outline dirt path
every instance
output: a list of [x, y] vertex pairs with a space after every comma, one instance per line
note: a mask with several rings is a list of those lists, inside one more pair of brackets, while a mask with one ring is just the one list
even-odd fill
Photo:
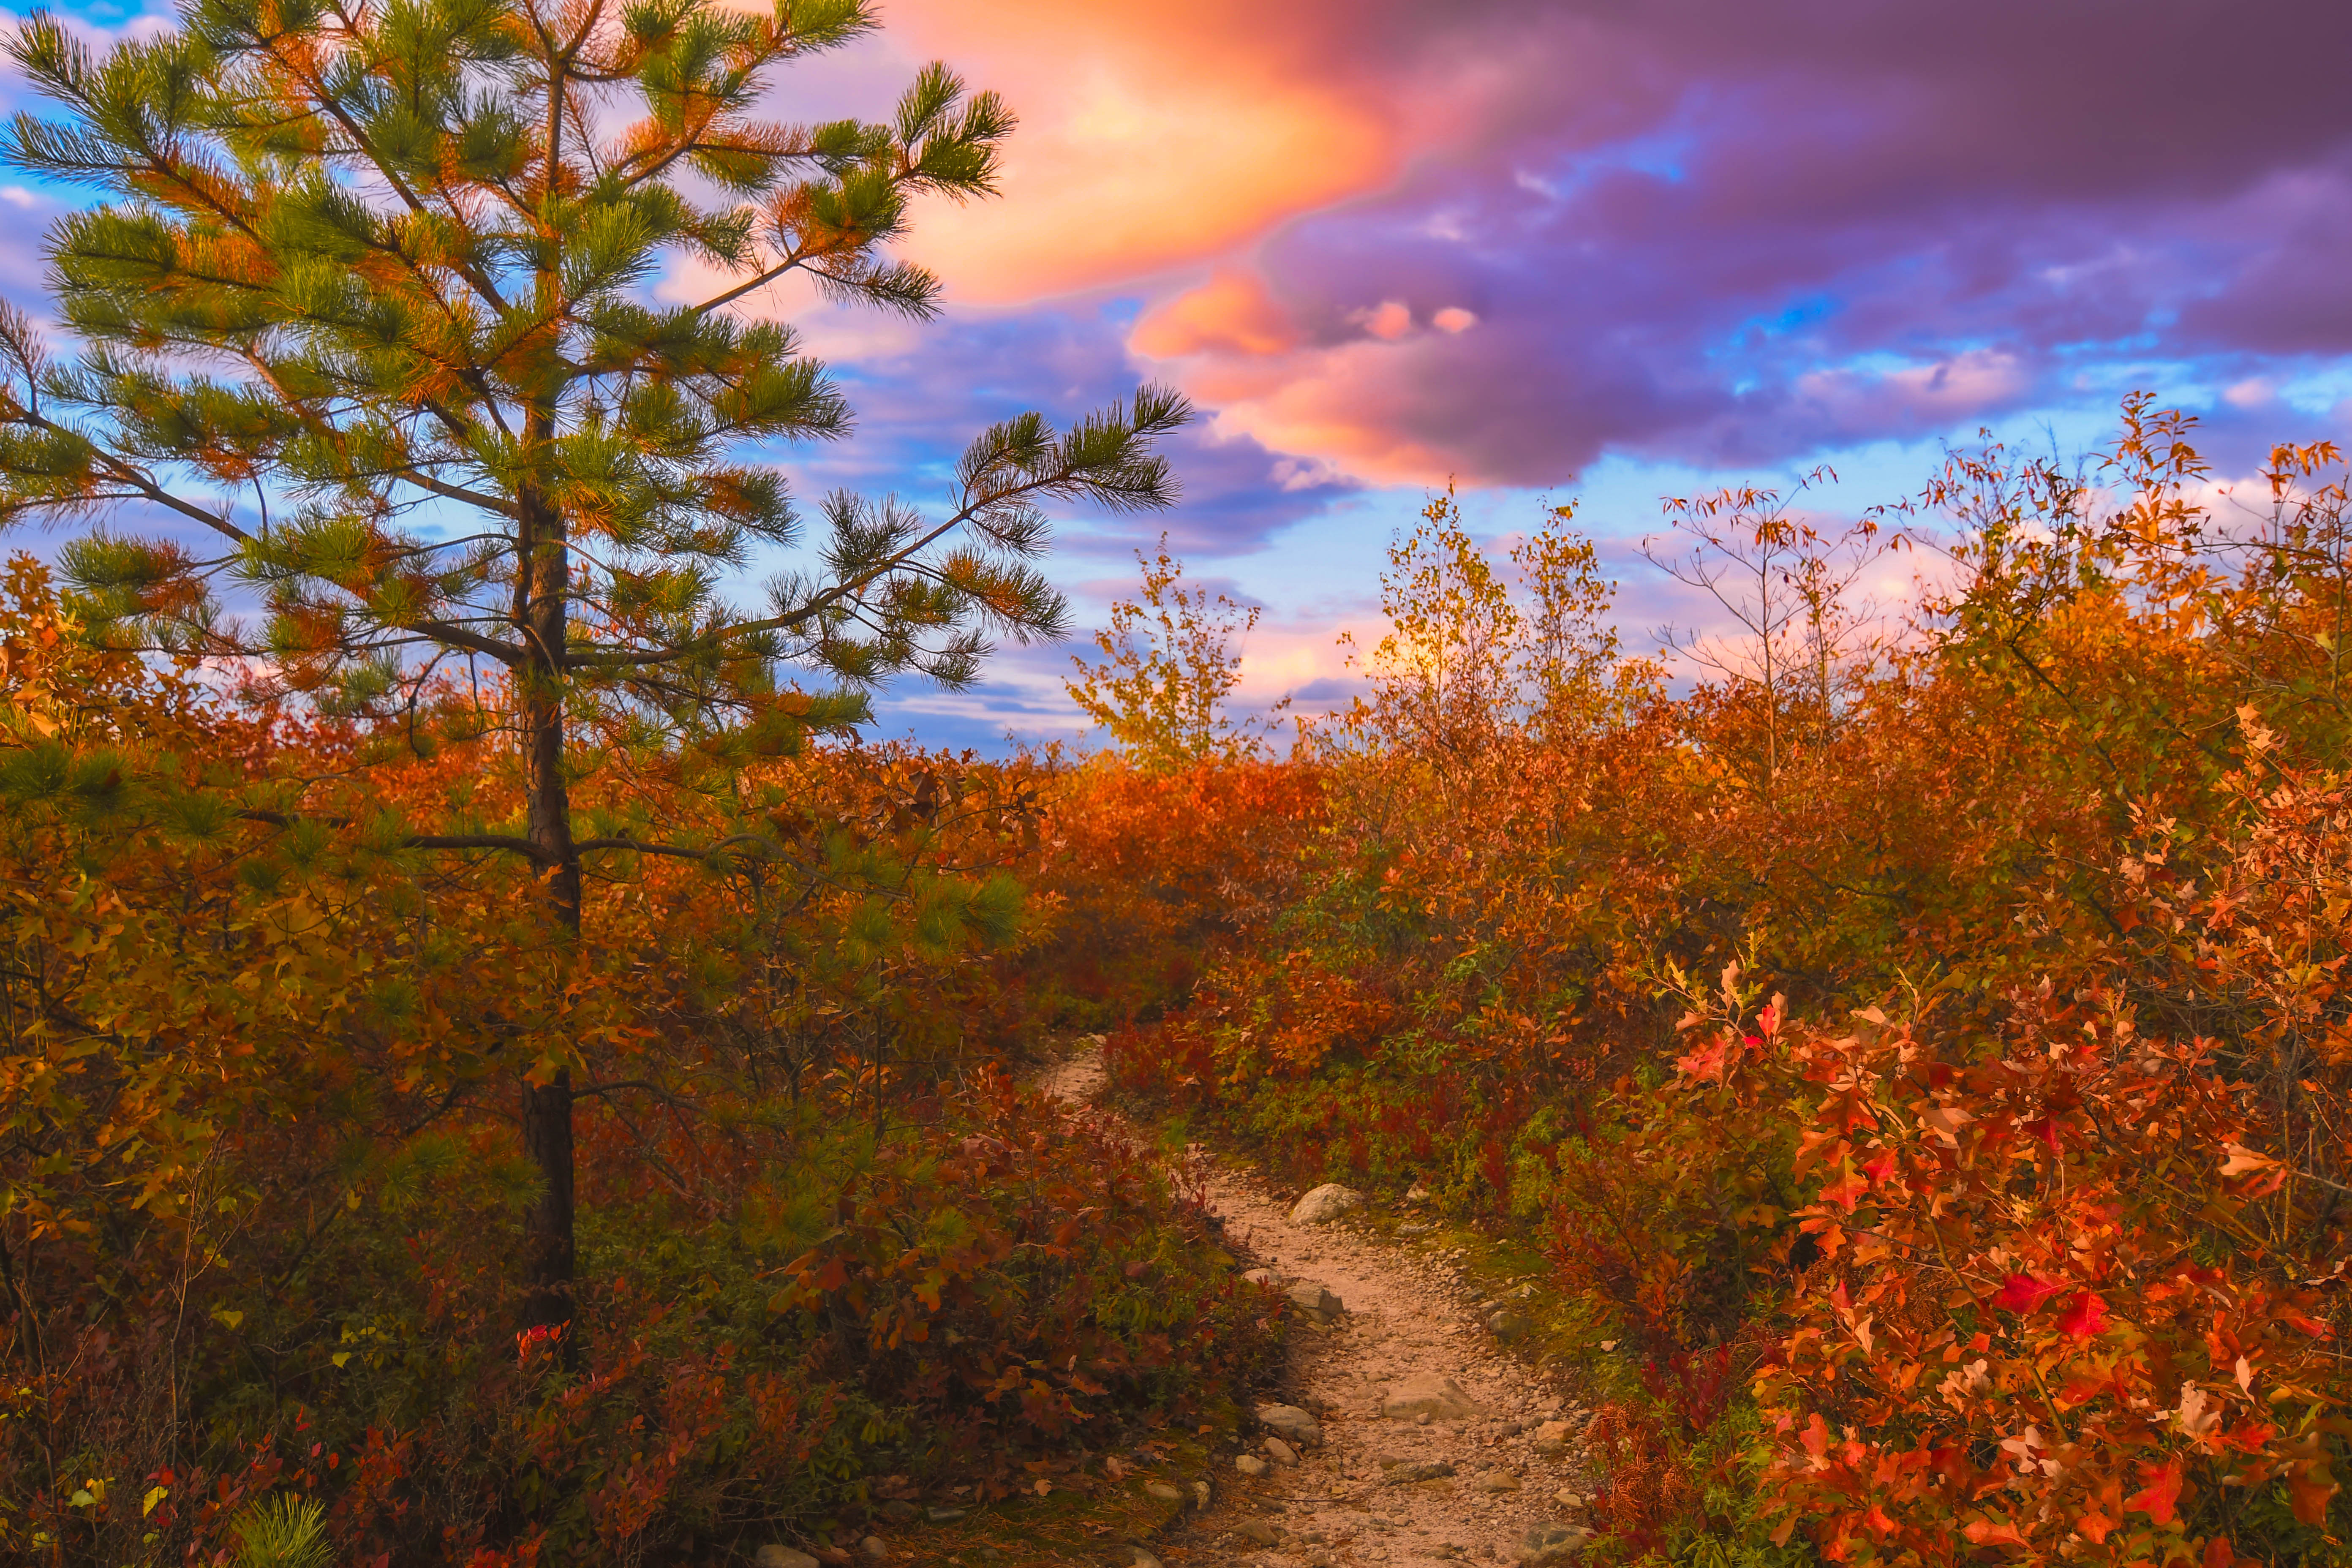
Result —
[[[1255, 1432], [1247, 1465], [1222, 1456], [1211, 1505], [1152, 1549], [1171, 1563], [1218, 1563], [1248, 1555], [1265, 1568], [1380, 1563], [1397, 1568], [1467, 1560], [1568, 1562], [1580, 1540], [1577, 1509], [1556, 1495], [1582, 1491], [1578, 1441], [1585, 1414], [1507, 1354], [1480, 1313], [1500, 1310], [1470, 1295], [1444, 1256], [1424, 1256], [1353, 1227], [1345, 1218], [1318, 1225], [1294, 1223], [1291, 1203], [1246, 1171], [1217, 1163], [1209, 1181], [1210, 1200], [1235, 1249], [1262, 1261], [1295, 1300], [1316, 1300], [1319, 1286], [1344, 1308], [1325, 1324], [1300, 1311], [1283, 1398], [1313, 1415], [1321, 1438], [1292, 1457]], [[1047, 1069], [1040, 1085], [1072, 1101], [1092, 1102], [1105, 1084], [1099, 1058], [1089, 1052]]]

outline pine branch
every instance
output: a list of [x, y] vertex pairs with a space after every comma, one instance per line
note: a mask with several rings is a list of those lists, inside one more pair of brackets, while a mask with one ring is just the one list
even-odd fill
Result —
[[[541, 846], [529, 839], [507, 835], [479, 834], [443, 835], [420, 834], [404, 836], [397, 842], [397, 848], [425, 850], [486, 850], [520, 854], [541, 865], [552, 864], [552, 857]], [[232, 814], [237, 819], [290, 830], [307, 819], [335, 827], [350, 827], [352, 819], [341, 816], [308, 816], [257, 808], [244, 808]]]

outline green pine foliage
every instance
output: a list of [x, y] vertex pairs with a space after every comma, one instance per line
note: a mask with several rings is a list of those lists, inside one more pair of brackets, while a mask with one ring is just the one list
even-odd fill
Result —
[[240, 1547], [236, 1559], [239, 1568], [332, 1568], [333, 1548], [324, 1528], [325, 1509], [319, 1500], [280, 1495], [254, 1505], [235, 1523]]

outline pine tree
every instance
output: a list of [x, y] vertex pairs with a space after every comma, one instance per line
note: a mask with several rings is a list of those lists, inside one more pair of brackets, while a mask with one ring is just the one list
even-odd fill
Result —
[[[510, 851], [539, 873], [548, 919], [578, 937], [583, 856], [756, 854], [757, 826], [725, 842], [657, 841], [657, 821], [578, 834], [567, 781], [614, 747], [740, 760], [861, 721], [867, 689], [901, 671], [968, 684], [994, 638], [1059, 636], [1066, 608], [1033, 563], [1047, 543], [1047, 500], [1157, 509], [1174, 495], [1155, 440], [1190, 417], [1181, 399], [1152, 387], [1060, 433], [1032, 414], [988, 428], [963, 454], [944, 509], [838, 493], [827, 499], [813, 568], [776, 578], [758, 608], [739, 608], [726, 589], [761, 552], [799, 543], [803, 524], [763, 449], [846, 436], [852, 416], [839, 388], [788, 328], [730, 310], [763, 285], [801, 275], [824, 298], [930, 315], [938, 280], [888, 253], [919, 195], [988, 195], [1013, 114], [937, 64], [919, 72], [887, 122], [779, 123], [760, 112], [778, 67], [851, 41], [876, 26], [866, 0], [778, 0], [768, 16], [687, 0], [190, 0], [176, 30], [93, 53], [46, 13], [22, 23], [9, 50], [62, 117], [17, 116], [6, 149], [16, 167], [97, 193], [50, 233], [51, 288], [79, 352], [53, 358], [20, 315], [0, 321], [0, 520], [98, 518], [60, 560], [95, 636], [249, 660], [292, 700], [360, 721], [415, 714], [451, 662], [502, 671], [527, 792], [527, 820], [408, 836], [408, 848]], [[522, 1137], [545, 1186], [525, 1226], [530, 1323], [568, 1322], [572, 1273], [572, 1078], [561, 1061], [523, 1083]], [[649, 281], [680, 258], [726, 280], [697, 304], [655, 303]], [[117, 511], [137, 527], [170, 514], [206, 548], [107, 529]], [[223, 609], [224, 585], [262, 601], [249, 617]]]

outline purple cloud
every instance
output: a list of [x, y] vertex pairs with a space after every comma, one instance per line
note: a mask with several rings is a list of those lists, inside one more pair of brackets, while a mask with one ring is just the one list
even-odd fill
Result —
[[2006, 413], [2112, 396], [2113, 368], [2131, 362], [2212, 363], [2238, 379], [2267, 358], [2335, 353], [2352, 342], [2352, 305], [2335, 262], [2352, 229], [2352, 101], [2329, 78], [2352, 38], [2352, 9], [2315, 5], [1757, 5], [1686, 2], [1375, 13], [1347, 68], [1378, 77], [1412, 56], [1399, 42], [1445, 43], [1444, 59], [1492, 48], [1496, 80], [1479, 132], [1420, 162], [1390, 189], [1294, 221], [1259, 245], [1248, 262], [1147, 313], [1133, 344], [1223, 409], [1224, 426], [1372, 479], [1559, 484], [1607, 451], [1712, 466], [1767, 463], [1855, 442], [1922, 437]]

